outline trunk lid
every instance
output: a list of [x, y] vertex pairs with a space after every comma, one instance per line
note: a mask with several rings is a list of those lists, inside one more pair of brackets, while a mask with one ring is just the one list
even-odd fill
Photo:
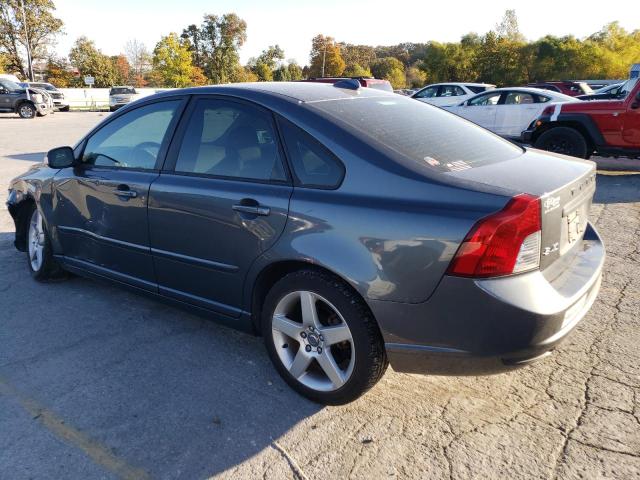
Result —
[[514, 159], [445, 174], [457, 178], [494, 186], [502, 192], [507, 191], [515, 195], [522, 193], [532, 194], [540, 198], [541, 208], [541, 246], [540, 269], [544, 270], [560, 259], [567, 260], [577, 252], [585, 231], [596, 185], [596, 170], [593, 162], [531, 149], [524, 154]]

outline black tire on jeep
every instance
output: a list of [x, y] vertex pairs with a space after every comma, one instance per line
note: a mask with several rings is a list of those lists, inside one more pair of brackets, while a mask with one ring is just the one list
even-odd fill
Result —
[[588, 148], [587, 141], [583, 135], [576, 129], [569, 127], [553, 127], [542, 133], [534, 143], [534, 147], [544, 150], [580, 158], [588, 158]]
[[27, 119], [31, 119], [36, 117], [36, 109], [34, 105], [28, 102], [24, 102], [20, 104], [17, 109], [17, 112], [21, 118]]

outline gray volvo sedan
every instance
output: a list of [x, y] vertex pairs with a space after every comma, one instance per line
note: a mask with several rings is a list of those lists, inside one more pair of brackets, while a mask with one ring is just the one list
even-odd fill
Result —
[[31, 275], [39, 282], [72, 273], [113, 282], [208, 316], [234, 327], [262, 335], [274, 365], [289, 385], [313, 401], [340, 405], [361, 396], [381, 378], [390, 362], [395, 371], [450, 375], [489, 374], [512, 369], [548, 355], [586, 315], [598, 292], [605, 253], [603, 243], [587, 219], [595, 187], [594, 163], [518, 147], [459, 117], [432, 106], [345, 80], [332, 85], [301, 82], [230, 85], [169, 91], [134, 102], [106, 118], [74, 146], [50, 150], [45, 160], [11, 182], [7, 206], [15, 221], [17, 250], [25, 251]]

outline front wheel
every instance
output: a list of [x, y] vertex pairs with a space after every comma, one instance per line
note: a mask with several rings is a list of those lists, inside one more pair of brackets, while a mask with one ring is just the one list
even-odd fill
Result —
[[553, 152], [580, 158], [587, 158], [588, 154], [588, 147], [585, 137], [578, 131], [569, 127], [554, 127], [542, 133], [535, 143], [533, 147]]
[[293, 389], [315, 402], [337, 405], [353, 401], [375, 385], [385, 372], [388, 364], [381, 335], [377, 325], [369, 310], [360, 297], [341, 281], [325, 273], [312, 270], [303, 270], [289, 274], [276, 283], [268, 294], [263, 307], [262, 331], [269, 355], [281, 376]]
[[29, 103], [22, 103], [18, 108], [18, 113], [20, 117], [26, 119], [30, 119], [35, 118], [36, 114], [36, 111], [35, 106]]
[[61, 277], [65, 274], [54, 258], [52, 254], [50, 241], [44, 225], [42, 215], [34, 205], [30, 213], [27, 234], [27, 256], [29, 268], [34, 279], [41, 281], [45, 281]]

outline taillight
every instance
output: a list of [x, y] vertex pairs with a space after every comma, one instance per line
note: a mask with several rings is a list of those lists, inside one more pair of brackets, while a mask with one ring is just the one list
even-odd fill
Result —
[[491, 277], [523, 272], [538, 268], [540, 259], [541, 230], [540, 203], [539, 198], [526, 194], [521, 194], [512, 198], [502, 210], [479, 220], [473, 227], [460, 246], [448, 269], [448, 274], [469, 277]]
[[555, 110], [555, 106], [547, 106], [542, 112], [541, 116], [552, 116]]

